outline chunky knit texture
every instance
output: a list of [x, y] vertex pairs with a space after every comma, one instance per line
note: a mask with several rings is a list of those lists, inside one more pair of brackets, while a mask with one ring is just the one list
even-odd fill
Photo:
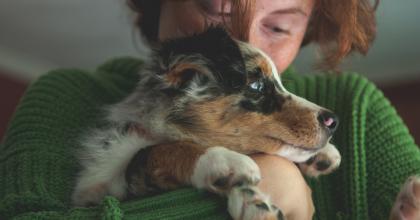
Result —
[[[74, 153], [79, 148], [78, 137], [89, 128], [99, 125], [103, 114], [101, 107], [119, 101], [134, 88], [141, 61], [130, 58], [122, 58], [105, 63], [93, 73], [72, 69], [52, 71], [33, 83], [23, 97], [0, 147], [0, 219], [159, 219], [229, 219], [225, 200], [209, 193], [186, 188], [152, 197], [120, 202], [111, 197], [106, 197], [99, 206], [90, 208], [75, 208], [70, 205], [70, 197], [77, 173], [79, 168]], [[333, 141], [343, 156], [341, 167], [334, 174], [322, 177], [317, 180], [307, 179], [313, 191], [313, 196], [316, 209], [315, 219], [386, 219], [400, 186], [409, 175], [420, 174], [420, 153], [411, 136], [392, 106], [378, 89], [364, 78], [355, 74], [343, 74], [339, 76], [300, 76], [289, 71], [283, 75], [284, 84], [290, 91], [333, 110], [339, 115], [341, 122]]]

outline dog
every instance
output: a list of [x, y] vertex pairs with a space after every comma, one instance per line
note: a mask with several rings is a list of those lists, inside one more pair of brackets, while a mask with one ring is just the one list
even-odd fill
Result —
[[[80, 160], [82, 166], [72, 198], [74, 204], [78, 206], [98, 204], [105, 195], [111, 195], [119, 199], [174, 189], [184, 185], [190, 185], [228, 197], [228, 209], [234, 219], [253, 219], [259, 216], [263, 219], [267, 219], [271, 216], [281, 218], [281, 211], [271, 205], [269, 200], [255, 186], [261, 178], [259, 169], [255, 162], [247, 155], [260, 152], [284, 157], [298, 164], [303, 173], [312, 176], [329, 173], [339, 166], [341, 158], [337, 149], [329, 142], [338, 125], [338, 118], [330, 111], [293, 94], [287, 91], [282, 84], [274, 64], [268, 56], [258, 49], [232, 38], [222, 27], [211, 27], [205, 32], [177, 39], [165, 41], [153, 49], [151, 57], [140, 72], [138, 86], [127, 98], [107, 108], [106, 126], [92, 130], [83, 139]], [[240, 203], [256, 200], [244, 211]], [[264, 198], [257, 201], [254, 197]]]

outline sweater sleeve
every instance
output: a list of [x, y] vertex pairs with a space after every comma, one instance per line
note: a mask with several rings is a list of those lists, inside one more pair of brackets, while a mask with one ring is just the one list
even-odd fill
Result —
[[286, 75], [284, 80], [288, 88], [293, 92], [336, 112], [340, 119], [340, 125], [332, 140], [342, 155], [342, 162], [339, 169], [332, 174], [315, 179], [307, 179], [313, 191], [313, 197], [316, 209], [315, 219], [387, 219], [400, 187], [409, 176], [420, 174], [420, 152], [409, 132], [391, 104], [374, 84], [357, 74], [345, 74], [338, 76], [329, 75], [311, 76], [299, 76], [295, 74]]
[[383, 94], [375, 85], [359, 75], [349, 75], [353, 82], [352, 89], [344, 92], [351, 94], [352, 111], [347, 113], [347, 117], [351, 120], [345, 125], [349, 130], [349, 138], [347, 142], [352, 144], [344, 149], [347, 159], [347, 163], [343, 166], [349, 172], [347, 176], [351, 183], [348, 197], [351, 209], [347, 210], [354, 219], [388, 219], [391, 208], [402, 185], [409, 176], [420, 174], [420, 152], [408, 130], [394, 108]]
[[0, 219], [7, 219], [120, 219], [124, 218], [145, 219], [201, 219], [211, 217], [210, 219], [226, 219], [228, 215], [224, 210], [225, 202], [216, 196], [190, 188], [183, 189], [148, 198], [140, 198], [120, 203], [112, 197], [105, 198], [100, 206], [88, 208], [73, 208], [70, 203], [70, 198], [79, 168], [75, 155], [80, 146], [78, 141], [80, 136], [90, 128], [100, 125], [103, 114], [101, 110], [103, 106], [114, 103], [121, 99], [135, 86], [140, 61], [126, 58], [108, 62], [92, 73], [74, 69], [58, 70], [53, 71], [41, 77], [28, 88], [19, 105], [9, 126], [0, 149]]
[[366, 115], [360, 119], [366, 122], [360, 126], [366, 127], [362, 134], [365, 134], [367, 194], [367, 201], [369, 205], [369, 217], [372, 219], [387, 219], [391, 208], [394, 202], [402, 184], [406, 181], [407, 177], [420, 174], [420, 152], [418, 147], [415, 143], [408, 130], [394, 108], [384, 96], [382, 92], [374, 88], [367, 88], [365, 95], [369, 97], [367, 102], [363, 103], [366, 107]]

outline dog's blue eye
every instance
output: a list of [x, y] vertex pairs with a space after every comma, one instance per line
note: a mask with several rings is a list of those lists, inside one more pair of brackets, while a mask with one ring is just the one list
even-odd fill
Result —
[[264, 83], [262, 81], [258, 80], [259, 81], [256, 81], [250, 84], [249, 86], [251, 89], [252, 90], [255, 92], [262, 92], [264, 88]]

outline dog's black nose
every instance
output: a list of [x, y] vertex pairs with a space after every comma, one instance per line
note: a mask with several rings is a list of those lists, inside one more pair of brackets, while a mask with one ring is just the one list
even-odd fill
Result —
[[321, 111], [318, 116], [318, 120], [321, 124], [321, 126], [325, 127], [331, 134], [334, 133], [338, 126], [339, 122], [339, 120], [337, 116], [333, 113], [329, 111]]

